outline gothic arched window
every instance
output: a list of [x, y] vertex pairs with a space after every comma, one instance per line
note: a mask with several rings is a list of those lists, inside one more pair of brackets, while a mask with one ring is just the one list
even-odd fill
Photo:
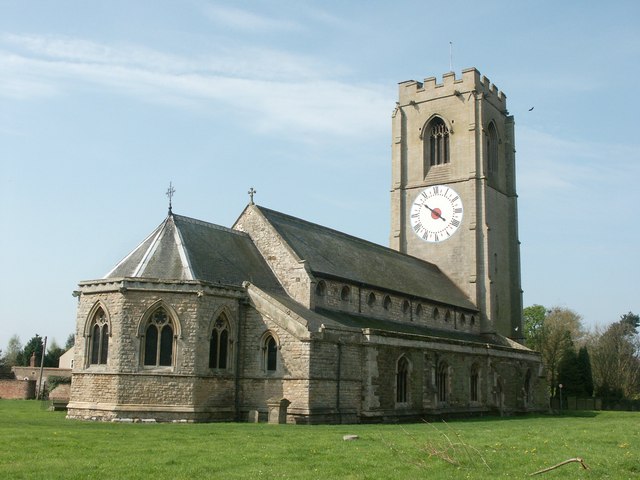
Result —
[[343, 301], [347, 301], [350, 299], [350, 295], [351, 291], [349, 287], [345, 285], [341, 290], [341, 300]]
[[369, 293], [367, 300], [367, 304], [369, 307], [373, 307], [375, 305], [376, 301], [376, 297], [374, 293], [372, 292]]
[[405, 356], [401, 356], [397, 363], [396, 378], [396, 403], [408, 403], [408, 392], [409, 388], [408, 384], [409, 380], [409, 362]]
[[498, 171], [498, 144], [499, 142], [498, 137], [497, 130], [493, 122], [491, 122], [488, 127], [487, 132], [487, 138], [488, 172], [491, 174], [496, 174]]
[[209, 368], [216, 369], [226, 369], [228, 364], [229, 346], [229, 324], [224, 314], [221, 314], [216, 320], [213, 327], [210, 339], [209, 360]]
[[446, 402], [448, 398], [449, 368], [447, 364], [443, 362], [439, 365], [437, 369], [436, 380], [436, 384], [438, 395], [438, 402]]
[[109, 335], [109, 328], [107, 319], [104, 311], [101, 307], [98, 308], [93, 317], [91, 323], [89, 349], [90, 347], [89, 358], [89, 362], [91, 365], [102, 364], [106, 364], [108, 357]]
[[264, 339], [263, 344], [263, 361], [264, 367], [267, 372], [275, 372], [277, 369], [278, 360], [277, 355], [278, 346], [276, 341], [272, 334], [268, 334]]
[[163, 307], [158, 307], [150, 316], [147, 321], [144, 336], [144, 341], [143, 364], [146, 366], [169, 366], [173, 365], [174, 353], [174, 329], [172, 321], [166, 311]]
[[474, 364], [471, 368], [470, 375], [470, 401], [475, 402], [480, 401], [480, 371], [478, 365]]
[[385, 310], [389, 310], [391, 307], [392, 303], [391, 299], [389, 295], [386, 295], [384, 298], [383, 302], [383, 306]]
[[426, 127], [423, 136], [423, 148], [425, 171], [432, 166], [448, 164], [450, 160], [449, 131], [444, 121], [440, 117], [435, 117]]
[[326, 293], [326, 285], [325, 281], [321, 280], [317, 283], [316, 288], [316, 295], [320, 297], [324, 297]]

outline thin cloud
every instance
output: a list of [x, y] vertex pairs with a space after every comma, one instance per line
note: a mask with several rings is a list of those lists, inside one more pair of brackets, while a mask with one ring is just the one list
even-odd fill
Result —
[[255, 33], [276, 32], [284, 31], [293, 32], [303, 31], [302, 26], [296, 23], [289, 21], [272, 18], [264, 15], [258, 15], [252, 12], [236, 8], [218, 5], [207, 5], [204, 10], [205, 15], [213, 22], [226, 27], [247, 32]]
[[566, 189], [582, 189], [587, 185], [597, 184], [601, 185], [613, 185], [626, 182], [630, 178], [634, 178], [640, 175], [640, 148], [636, 145], [612, 144], [582, 141], [574, 141], [554, 136], [548, 133], [521, 126], [518, 130], [518, 146], [517, 163], [519, 167], [518, 181], [521, 192]]
[[321, 133], [342, 136], [364, 136], [383, 132], [387, 126], [386, 119], [390, 110], [392, 92], [378, 85], [339, 80], [341, 68], [323, 68], [311, 57], [298, 57], [274, 50], [245, 49], [240, 51], [246, 57], [239, 59], [237, 53], [222, 49], [216, 57], [196, 58], [182, 57], [135, 46], [118, 46], [104, 45], [72, 38], [6, 35], [1, 38], [6, 47], [13, 47], [13, 51], [0, 51], [0, 69], [6, 89], [0, 91], [0, 95], [16, 98], [25, 98], [45, 95], [70, 94], [84, 86], [132, 96], [140, 100], [199, 110], [213, 110], [211, 104], [230, 108], [234, 112], [243, 112], [252, 118], [251, 126], [262, 131], [296, 131], [308, 134]]

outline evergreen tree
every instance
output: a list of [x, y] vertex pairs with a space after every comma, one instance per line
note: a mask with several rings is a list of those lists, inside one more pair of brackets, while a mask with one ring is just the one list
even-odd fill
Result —
[[65, 353], [66, 350], [58, 346], [54, 338], [50, 344], [47, 348], [47, 352], [45, 355], [44, 367], [52, 367], [57, 368], [59, 364], [59, 359], [61, 355]]
[[584, 346], [579, 349], [577, 360], [578, 364], [578, 373], [583, 389], [584, 395], [588, 397], [593, 397], [594, 385], [590, 357], [587, 348]]
[[34, 352], [36, 357], [36, 366], [39, 366], [42, 358], [43, 343], [43, 339], [37, 334], [29, 340], [22, 350], [19, 358], [20, 362], [19, 365], [25, 366], [29, 366], [30, 360]]

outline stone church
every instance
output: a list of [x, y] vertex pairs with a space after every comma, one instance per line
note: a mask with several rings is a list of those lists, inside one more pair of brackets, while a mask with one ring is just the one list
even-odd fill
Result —
[[507, 112], [505, 95], [474, 68], [464, 70], [460, 79], [448, 72], [439, 84], [435, 78], [400, 83], [398, 101], [392, 115], [392, 168], [390, 249], [253, 203], [253, 198], [230, 229], [170, 212], [161, 224], [102, 279], [80, 282], [73, 378], [68, 414], [70, 418], [130, 421], [134, 419], [165, 421], [261, 421], [303, 423], [410, 421], [437, 415], [528, 412], [546, 408], [547, 400], [540, 355], [521, 346], [522, 318], [513, 117]]

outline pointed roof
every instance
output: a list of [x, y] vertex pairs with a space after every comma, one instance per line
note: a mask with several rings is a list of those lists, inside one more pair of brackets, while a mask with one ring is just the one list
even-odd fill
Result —
[[311, 271], [320, 276], [340, 278], [353, 282], [473, 310], [478, 309], [465, 294], [435, 265], [417, 258], [347, 234], [256, 205], [255, 206], [296, 254], [301, 259], [306, 261]]
[[151, 234], [109, 272], [104, 278], [118, 278], [125, 277], [176, 280], [195, 280], [228, 285], [241, 286], [244, 281], [249, 281], [266, 289], [279, 289], [279, 283], [246, 233], [171, 213]]

